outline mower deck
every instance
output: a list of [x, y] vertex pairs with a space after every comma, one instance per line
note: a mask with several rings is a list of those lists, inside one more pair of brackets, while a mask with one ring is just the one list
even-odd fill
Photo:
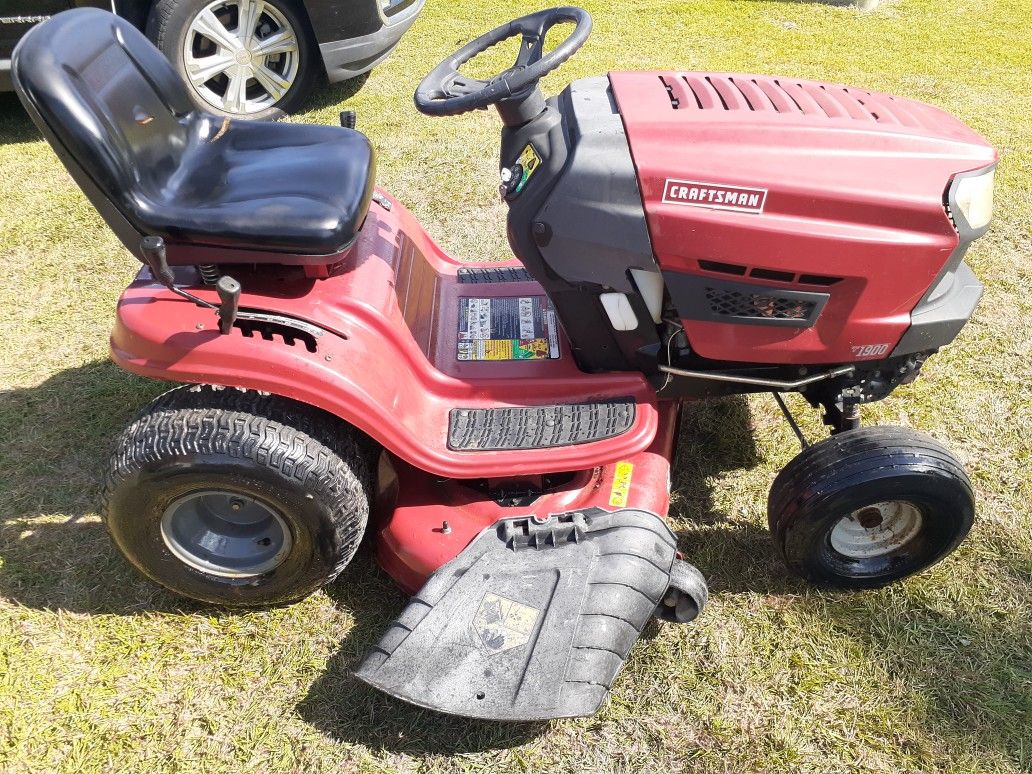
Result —
[[[297, 266], [292, 272], [239, 265], [231, 270], [243, 288], [240, 307], [280, 317], [264, 324], [239, 319], [230, 335], [220, 335], [213, 313], [158, 286], [145, 268], [121, 298], [111, 346], [116, 363], [135, 373], [171, 381], [209, 383], [268, 391], [320, 407], [359, 428], [396, 455], [435, 475], [460, 478], [521, 475], [593, 468], [637, 454], [651, 445], [657, 430], [656, 394], [641, 373], [586, 374], [578, 369], [542, 287], [528, 278], [518, 263], [470, 265], [452, 260], [435, 245], [401, 205], [390, 199], [390, 210], [374, 204], [356, 244], [326, 278], [313, 279]], [[214, 291], [202, 287], [197, 294], [217, 304]], [[193, 269], [180, 269], [186, 285]]]

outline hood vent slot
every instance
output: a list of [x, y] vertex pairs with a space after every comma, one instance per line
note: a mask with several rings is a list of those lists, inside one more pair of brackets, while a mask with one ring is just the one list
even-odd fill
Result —
[[817, 286], [833, 286], [844, 279], [840, 277], [810, 274], [802, 274], [798, 275], [792, 272], [755, 267], [700, 259], [698, 263], [701, 270], [714, 273], [738, 276], [743, 276], [770, 281]]
[[922, 121], [893, 97], [834, 85], [759, 76], [686, 73], [658, 76], [674, 110], [717, 110], [725, 112], [743, 111], [862, 121], [922, 128]]

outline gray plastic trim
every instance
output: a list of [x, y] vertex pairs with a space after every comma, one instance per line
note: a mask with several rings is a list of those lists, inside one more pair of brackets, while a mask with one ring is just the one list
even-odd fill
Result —
[[990, 223], [978, 230], [971, 228], [956, 202], [956, 191], [959, 180], [984, 174], [997, 167], [995, 163], [985, 167], [955, 175], [951, 181], [946, 193], [946, 200], [959, 236], [959, 243], [925, 295], [911, 312], [911, 326], [903, 336], [892, 353], [893, 357], [941, 348], [954, 340], [977, 306], [983, 291], [982, 285], [963, 261], [971, 242], [987, 233]]
[[328, 81], [332, 83], [356, 77], [370, 70], [389, 56], [419, 15], [425, 0], [418, 0], [414, 4], [394, 17], [380, 29], [373, 33], [348, 39], [319, 44], [320, 55], [323, 61]]

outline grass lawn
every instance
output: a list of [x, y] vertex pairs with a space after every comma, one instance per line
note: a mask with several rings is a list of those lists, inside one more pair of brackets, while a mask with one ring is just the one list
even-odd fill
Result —
[[[529, 726], [483, 724], [442, 717], [401, 705], [356, 684], [348, 669], [405, 601], [365, 553], [327, 590], [289, 608], [244, 615], [185, 604], [137, 577], [112, 549], [96, 514], [101, 468], [117, 431], [162, 385], [127, 375], [107, 362], [107, 336], [117, 295], [137, 268], [38, 136], [12, 95], [0, 95], [0, 297], [5, 329], [0, 355], [0, 771], [183, 770], [228, 771], [399, 770], [1013, 771], [1032, 770], [1032, 393], [1029, 364], [1032, 357], [1032, 5], [1025, 0], [888, 0], [873, 13], [815, 3], [766, 0], [640, 0], [587, 3], [597, 26], [585, 50], [544, 84], [551, 94], [570, 79], [622, 68], [745, 70], [842, 81], [929, 101], [959, 115], [1001, 149], [995, 226], [968, 256], [988, 290], [975, 318], [954, 345], [931, 360], [920, 381], [864, 412], [866, 420], [914, 425], [945, 441], [965, 459], [978, 490], [979, 518], [971, 537], [954, 556], [922, 576], [881, 591], [851, 595], [816, 591], [784, 575], [765, 528], [765, 491], [797, 447], [769, 397], [721, 401], [689, 409], [679, 456], [672, 515], [683, 549], [711, 580], [712, 602], [698, 626], [653, 628], [637, 647], [603, 711], [595, 718]], [[295, 120], [331, 123], [347, 105], [379, 151], [379, 180], [408, 204], [449, 251], [471, 257], [504, 256], [503, 212], [496, 195], [497, 119], [487, 112], [448, 119], [425, 119], [411, 106], [413, 88], [430, 66], [470, 37], [542, 3], [433, 0], [397, 53], [362, 83], [323, 88]], [[810, 434], [820, 433], [813, 412], [803, 411]]]

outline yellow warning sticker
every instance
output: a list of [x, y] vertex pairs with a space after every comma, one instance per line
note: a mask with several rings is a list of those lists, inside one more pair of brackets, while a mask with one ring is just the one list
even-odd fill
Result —
[[616, 464], [613, 482], [609, 501], [609, 505], [615, 507], [626, 507], [633, 474], [634, 465], [631, 462], [621, 461]]
[[528, 143], [521, 153], [518, 162], [522, 170], [522, 177], [516, 188], [516, 193], [520, 193], [541, 163], [540, 157], [532, 145]]

